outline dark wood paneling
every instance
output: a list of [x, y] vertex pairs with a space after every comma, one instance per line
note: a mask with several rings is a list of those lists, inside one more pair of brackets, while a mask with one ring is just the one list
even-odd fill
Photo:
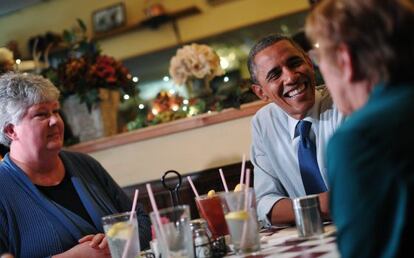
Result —
[[[182, 204], [186, 204], [190, 205], [191, 214], [193, 219], [199, 217], [194, 198], [195, 196], [185, 176], [191, 176], [192, 180], [200, 195], [205, 194], [212, 189], [216, 191], [224, 191], [224, 188], [222, 184], [218, 170], [220, 168], [214, 168], [207, 170], [196, 172], [183, 176], [182, 181], [182, 185], [179, 191], [179, 196]], [[161, 179], [129, 186], [122, 188], [132, 200], [135, 189], [139, 189], [139, 195], [138, 202], [142, 204], [148, 213], [152, 210], [146, 187], [146, 183], [150, 183], [159, 209], [160, 209], [172, 206], [170, 196], [170, 192], [163, 187]], [[239, 183], [240, 177], [241, 163], [237, 163], [221, 167], [223, 169], [229, 189], [233, 189]], [[176, 179], [171, 178], [167, 180], [170, 185], [174, 185], [177, 183]], [[246, 168], [250, 168], [252, 171], [252, 165], [250, 162], [246, 162]], [[252, 174], [251, 186], [253, 184], [253, 172]]]

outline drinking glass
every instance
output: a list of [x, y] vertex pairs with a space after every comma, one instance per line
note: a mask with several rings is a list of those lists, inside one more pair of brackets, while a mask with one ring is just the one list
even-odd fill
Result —
[[125, 248], [128, 248], [126, 255], [126, 257], [130, 258], [135, 257], [139, 255], [140, 249], [139, 237], [138, 232], [138, 225], [135, 210], [132, 213], [132, 218], [130, 220], [131, 212], [127, 212], [106, 216], [102, 218], [103, 227], [108, 241], [110, 251], [112, 258], [122, 258], [123, 253]]
[[193, 239], [190, 224], [190, 211], [188, 205], [183, 205], [159, 210], [159, 213], [162, 224], [162, 231], [159, 225], [155, 213], [151, 211], [150, 217], [155, 230], [157, 240], [162, 256], [170, 258], [175, 257], [187, 257], [191, 258], [194, 257]]
[[224, 192], [219, 194], [222, 201], [225, 218], [230, 233], [231, 239], [235, 252], [239, 254], [244, 253], [249, 253], [259, 251], [260, 249], [259, 224], [257, 218], [255, 196], [253, 188], [248, 188], [247, 195], [244, 190], [236, 192]]
[[224, 214], [220, 197], [217, 194], [212, 196], [204, 195], [198, 196], [200, 197], [195, 197], [196, 204], [199, 212], [200, 216], [206, 220], [213, 237], [213, 239], [217, 239], [219, 237], [229, 234], [228, 228], [224, 216]]

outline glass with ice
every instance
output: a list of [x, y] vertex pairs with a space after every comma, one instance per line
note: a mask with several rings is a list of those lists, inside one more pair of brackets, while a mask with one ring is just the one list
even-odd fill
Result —
[[159, 210], [159, 214], [161, 223], [161, 229], [158, 222], [156, 213], [152, 212], [150, 214], [151, 221], [155, 229], [157, 241], [163, 257], [173, 258], [178, 257], [182, 258], [183, 257], [194, 258], [193, 238], [190, 223], [190, 211], [188, 205], [181, 205], [173, 207]]
[[125, 257], [134, 258], [139, 255], [140, 249], [138, 230], [138, 225], [135, 211], [134, 210], [131, 218], [131, 212], [128, 212], [110, 215], [102, 218], [103, 227], [107, 238], [112, 258], [122, 258], [124, 253], [125, 248], [127, 248]]
[[249, 253], [259, 251], [260, 247], [259, 226], [257, 218], [255, 197], [253, 188], [249, 188], [246, 192], [245, 190], [240, 191], [219, 193], [222, 201], [225, 218], [230, 234], [233, 246], [236, 253]]

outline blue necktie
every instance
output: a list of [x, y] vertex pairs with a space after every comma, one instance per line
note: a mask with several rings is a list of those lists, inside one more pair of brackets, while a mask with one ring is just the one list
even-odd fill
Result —
[[311, 194], [315, 194], [327, 191], [326, 186], [321, 176], [317, 161], [316, 154], [316, 147], [314, 143], [310, 138], [309, 134], [312, 123], [308, 121], [302, 120], [298, 122], [296, 129], [300, 136], [299, 146], [298, 151], [298, 157], [300, 170], [303, 183], [305, 190], [307, 195]]

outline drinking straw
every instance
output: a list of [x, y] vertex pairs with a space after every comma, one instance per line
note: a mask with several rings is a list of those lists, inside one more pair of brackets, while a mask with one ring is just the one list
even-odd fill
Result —
[[148, 182], [146, 185], [147, 191], [149, 195], [150, 200], [156, 219], [156, 221], [159, 227], [162, 240], [163, 243], [167, 243], [166, 236], [166, 235], [163, 228], [160, 216], [159, 211], [157, 207], [152, 189], [150, 184]]
[[228, 188], [223, 172], [223, 171], [220, 167], [219, 171], [221, 178], [225, 191], [225, 192], [229, 192]]
[[244, 180], [245, 170], [246, 155], [244, 154], [243, 153], [242, 160], [241, 174], [240, 179], [240, 186], [243, 187]]
[[[244, 200], [244, 212], [248, 212], [248, 209], [250, 197], [249, 191], [250, 177], [250, 169], [247, 169], [246, 172], [246, 186], [244, 190], [245, 199]], [[250, 214], [247, 216], [247, 220], [244, 221], [243, 226], [241, 239], [240, 244], [240, 248], [245, 245], [247, 234], [247, 230], [248, 222]]]
[[[192, 180], [190, 176], [187, 176], [187, 179], [190, 184], [191, 187], [194, 193], [197, 198], [196, 199], [196, 203], [200, 198], [200, 197], [197, 190], [194, 185]], [[202, 216], [206, 217], [206, 213], [204, 208], [202, 204], [200, 203], [202, 202], [198, 202], [199, 206], [200, 209], [202, 214], [203, 214]]]
[[132, 208], [131, 210], [130, 219], [128, 220], [132, 221], [133, 217], [133, 212], [134, 210], [135, 212], [137, 203], [139, 191], [138, 189], [135, 189], [134, 197], [133, 202]]
[[193, 191], [196, 197], [199, 198], [199, 195], [197, 190], [196, 189], [190, 176], [187, 176], [187, 180], [188, 180]]
[[244, 210], [247, 211], [248, 207], [248, 198], [247, 198], [249, 194], [249, 190], [250, 178], [250, 169], [246, 169], [246, 186], [244, 190], [245, 192], [245, 197], [246, 195], [244, 206]]
[[[129, 220], [131, 224], [133, 219], [133, 214], [136, 208], [139, 191], [138, 189], [135, 189], [134, 197], [133, 202], [132, 208], [130, 214], [130, 216]], [[128, 239], [123, 251], [122, 258], [126, 258], [128, 251], [129, 248], [131, 244], [132, 238], [132, 233], [131, 235]]]

